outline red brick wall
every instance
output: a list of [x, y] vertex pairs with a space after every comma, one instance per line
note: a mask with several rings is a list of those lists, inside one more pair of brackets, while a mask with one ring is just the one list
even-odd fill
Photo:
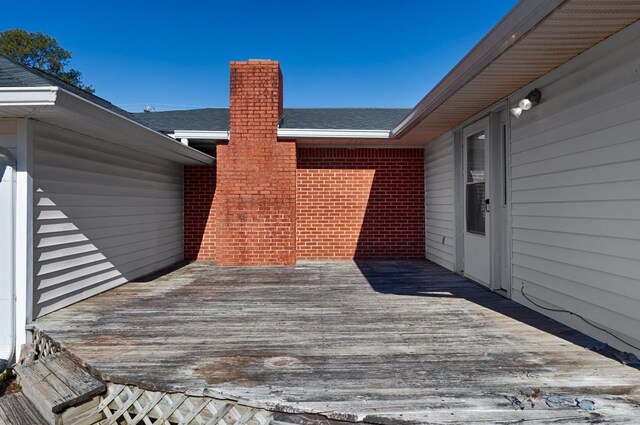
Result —
[[215, 226], [216, 220], [214, 204], [214, 197], [216, 185], [216, 171], [214, 167], [202, 166], [184, 166], [184, 258], [189, 261], [198, 260], [211, 261], [215, 260]]
[[423, 149], [390, 149], [296, 148], [296, 142], [277, 141], [277, 124], [282, 112], [282, 76], [277, 61], [250, 61], [231, 63], [230, 118], [230, 140], [228, 144], [217, 146], [217, 167], [185, 167], [184, 231], [185, 258], [189, 260], [214, 260], [219, 265], [292, 265], [298, 259], [404, 258], [424, 257], [424, 216]]
[[299, 148], [298, 153], [297, 190], [297, 259], [403, 258], [423, 258], [425, 251], [423, 149], [352, 149], [330, 148]]
[[277, 142], [277, 125], [282, 112], [282, 76], [278, 63], [270, 61], [231, 62], [230, 119], [230, 142], [226, 145], [219, 145], [217, 149], [217, 182], [215, 207], [216, 219], [216, 264], [221, 265], [294, 265], [296, 260], [295, 239], [296, 217], [296, 148], [294, 142]]

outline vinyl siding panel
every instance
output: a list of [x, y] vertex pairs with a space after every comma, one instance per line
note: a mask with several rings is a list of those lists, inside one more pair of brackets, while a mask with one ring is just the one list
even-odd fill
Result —
[[17, 154], [17, 124], [16, 120], [4, 119], [0, 119], [0, 146], [9, 150], [15, 157]]
[[36, 122], [34, 133], [34, 317], [40, 316], [183, 260], [183, 166], [150, 156], [146, 156], [99, 140]]
[[452, 133], [448, 133], [425, 146], [425, 182], [426, 258], [450, 270], [454, 270], [455, 250], [455, 233], [454, 229], [455, 223], [454, 196], [454, 137]]
[[[635, 24], [531, 85], [542, 90], [544, 102], [511, 123], [512, 226], [514, 299], [530, 305], [521, 292], [522, 286], [529, 298], [545, 306], [572, 311], [598, 326], [608, 330], [636, 346], [640, 346], [640, 76], [638, 71], [640, 52], [640, 26]], [[544, 312], [623, 350], [638, 352], [596, 328], [564, 313]], [[525, 90], [512, 97], [514, 101], [525, 94]]]

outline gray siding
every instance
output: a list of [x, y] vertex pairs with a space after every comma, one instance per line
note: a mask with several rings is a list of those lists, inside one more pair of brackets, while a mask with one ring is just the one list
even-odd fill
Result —
[[[604, 42], [528, 87], [539, 87], [543, 94], [543, 102], [518, 120], [512, 119], [511, 141], [513, 274], [513, 298], [528, 305], [521, 293], [522, 284], [530, 298], [547, 305], [569, 310], [639, 346], [640, 342], [640, 75], [638, 68], [640, 53], [640, 25], [635, 25]], [[576, 318], [558, 312], [554, 317], [629, 352], [631, 348]], [[511, 99], [515, 100], [528, 90], [524, 90]]]
[[17, 125], [16, 120], [4, 119], [0, 119], [0, 146], [1, 146], [7, 149], [15, 156], [17, 155]]
[[425, 217], [426, 223], [426, 258], [450, 270], [454, 269], [455, 245], [455, 235], [454, 228], [455, 224], [454, 201], [454, 137], [452, 133], [448, 133], [425, 146], [425, 193], [426, 213]]
[[181, 165], [144, 155], [92, 138], [41, 124], [35, 124], [34, 140], [34, 318], [183, 260], [183, 174]]

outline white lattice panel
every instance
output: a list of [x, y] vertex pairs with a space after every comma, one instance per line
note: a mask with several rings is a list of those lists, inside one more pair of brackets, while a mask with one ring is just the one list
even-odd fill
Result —
[[37, 357], [42, 358], [50, 356], [52, 354], [59, 352], [59, 349], [55, 343], [49, 338], [40, 331], [36, 329], [33, 334], [33, 344]]
[[265, 410], [243, 406], [233, 402], [202, 397], [193, 397], [178, 393], [168, 393], [143, 390], [133, 386], [109, 384], [107, 393], [102, 399], [98, 408], [102, 411], [106, 419], [103, 425], [120, 424], [132, 425], [137, 424], [155, 425], [153, 424], [198, 425], [268, 425], [272, 416], [271, 412]]

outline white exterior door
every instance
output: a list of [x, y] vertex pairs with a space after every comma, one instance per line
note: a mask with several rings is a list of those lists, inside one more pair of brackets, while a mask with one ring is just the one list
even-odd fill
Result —
[[463, 129], [463, 157], [464, 177], [463, 181], [464, 199], [464, 276], [489, 287], [491, 286], [491, 264], [490, 221], [489, 217], [490, 207], [490, 184], [489, 180], [490, 160], [490, 121], [487, 117]]

